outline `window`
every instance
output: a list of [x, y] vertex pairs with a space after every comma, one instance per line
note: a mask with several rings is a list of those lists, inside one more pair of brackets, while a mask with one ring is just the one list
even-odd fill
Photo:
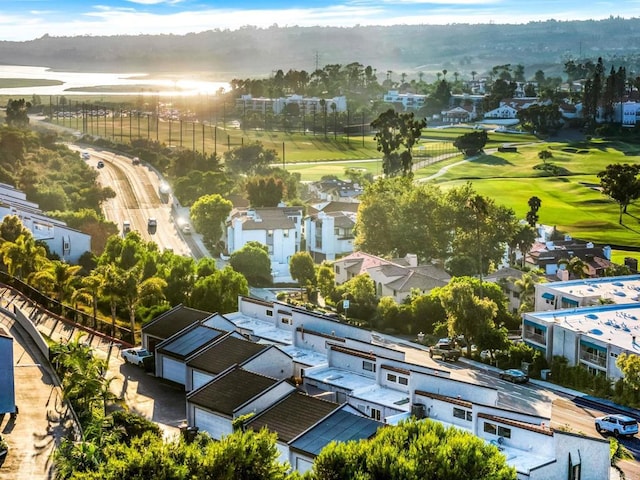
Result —
[[453, 410], [453, 415], [455, 418], [464, 419], [466, 418], [466, 411], [462, 409], [454, 407]]
[[569, 480], [580, 480], [581, 478], [581, 464], [571, 466], [569, 474]]
[[472, 421], [473, 415], [472, 417], [472, 413], [471, 411], [467, 411], [466, 416], [466, 420], [468, 421]]
[[399, 377], [398, 379], [398, 383], [401, 385], [408, 385], [408, 379], [405, 377]]
[[335, 273], [338, 274], [340, 273], [340, 267], [336, 265], [335, 268]]
[[376, 367], [374, 363], [372, 362], [367, 361], [363, 361], [363, 370], [367, 371], [374, 372], [376, 371]]
[[266, 310], [266, 316], [271, 317], [273, 316], [273, 311], [271, 310]]
[[285, 238], [289, 238], [289, 231], [290, 230], [286, 229], [284, 230], [283, 231], [283, 237]]
[[506, 427], [498, 426], [498, 436], [500, 436], [506, 438], [511, 438], [511, 429]]
[[394, 382], [394, 384], [397, 380], [397, 379], [396, 375], [392, 374], [387, 374], [387, 381]]
[[283, 317], [281, 319], [281, 323], [289, 325], [292, 325], [292, 320], [291, 318]]
[[267, 236], [270, 237], [274, 236], [273, 235], [273, 230], [268, 230], [267, 232]]
[[371, 418], [375, 420], [380, 421], [381, 417], [381, 412], [380, 410], [375, 408], [371, 408]]
[[488, 434], [496, 435], [497, 434], [497, 430], [496, 425], [488, 422], [484, 422], [484, 427], [483, 429], [485, 433], [490, 433]]

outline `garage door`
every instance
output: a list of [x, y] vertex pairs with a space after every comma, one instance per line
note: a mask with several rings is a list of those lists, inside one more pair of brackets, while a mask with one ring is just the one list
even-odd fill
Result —
[[193, 370], [192, 374], [192, 386], [193, 390], [194, 390], [204, 385], [216, 377], [213, 375]]
[[220, 417], [208, 411], [195, 407], [194, 412], [194, 425], [199, 428], [199, 431], [206, 431], [214, 439], [219, 440], [223, 437], [232, 433], [232, 425], [230, 420]]
[[162, 359], [162, 378], [184, 385], [186, 378], [186, 367], [184, 363], [174, 359], [163, 356]]

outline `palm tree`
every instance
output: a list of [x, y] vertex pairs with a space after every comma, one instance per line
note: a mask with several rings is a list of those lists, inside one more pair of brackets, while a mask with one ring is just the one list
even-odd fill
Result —
[[82, 267], [78, 265], [71, 265], [65, 262], [58, 260], [53, 260], [46, 268], [34, 273], [32, 277], [32, 283], [37, 283], [49, 287], [47, 292], [53, 294], [55, 299], [61, 304], [72, 298], [75, 290], [75, 285], [78, 280], [78, 275]]
[[94, 270], [91, 274], [81, 279], [81, 287], [75, 291], [72, 300], [74, 302], [79, 301], [91, 306], [93, 315], [93, 327], [97, 328], [97, 315], [98, 297], [100, 294], [105, 283], [105, 279], [98, 270]]
[[46, 251], [44, 247], [37, 245], [32, 235], [23, 234], [18, 237], [15, 242], [4, 242], [0, 247], [0, 254], [4, 263], [7, 267], [9, 275], [16, 277], [23, 280], [27, 280], [32, 273], [37, 271], [49, 261], [46, 257]]
[[135, 345], [135, 339], [136, 323], [135, 319], [136, 309], [139, 304], [143, 304], [147, 302], [160, 303], [165, 300], [163, 292], [167, 285], [166, 281], [158, 277], [152, 277], [142, 280], [141, 273], [139, 269], [135, 267], [125, 272], [122, 278], [124, 287], [124, 291], [121, 297], [125, 303], [129, 314], [133, 342]]
[[102, 292], [109, 300], [112, 322], [112, 336], [115, 336], [116, 330], [116, 323], [118, 302], [126, 293], [123, 275], [124, 271], [113, 264], [99, 267], [99, 273], [103, 276], [104, 280], [102, 287]]
[[543, 277], [539, 277], [535, 272], [526, 272], [519, 279], [514, 282], [514, 285], [518, 290], [520, 294], [520, 302], [519, 313], [529, 312], [534, 310], [535, 284], [547, 281]]
[[564, 266], [568, 272], [570, 277], [582, 279], [588, 277], [588, 266], [583, 260], [575, 256], [569, 259], [562, 259], [558, 261], [558, 267]]
[[472, 71], [471, 73], [472, 77], [472, 81], [475, 81], [475, 77], [477, 74], [477, 72], [476, 71]]

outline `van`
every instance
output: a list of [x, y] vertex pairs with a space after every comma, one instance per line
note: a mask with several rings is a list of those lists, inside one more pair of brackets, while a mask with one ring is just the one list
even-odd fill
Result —
[[125, 235], [131, 231], [131, 225], [129, 220], [124, 220], [122, 226], [123, 235]]

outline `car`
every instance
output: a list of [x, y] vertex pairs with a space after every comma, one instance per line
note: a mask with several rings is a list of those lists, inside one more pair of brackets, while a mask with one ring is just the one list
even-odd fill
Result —
[[90, 155], [89, 152], [85, 151], [84, 150], [81, 154], [81, 158], [84, 160], [88, 160], [90, 159]]
[[132, 161], [132, 165], [138, 165], [140, 164], [140, 160], [139, 157], [133, 157]]
[[635, 436], [638, 432], [638, 422], [633, 418], [629, 416], [620, 414], [612, 414], [595, 418], [595, 428], [600, 433], [605, 432], [614, 434], [616, 437], [621, 436]]
[[440, 356], [442, 360], [448, 361], [449, 360], [457, 361], [462, 353], [460, 349], [457, 346], [455, 342], [445, 338], [439, 340], [437, 344], [430, 347], [429, 350], [429, 355], [431, 359], [435, 356]]
[[105, 165], [103, 161], [101, 159], [99, 162], [98, 160], [96, 167], [99, 169], [103, 168]]
[[183, 234], [190, 235], [192, 232], [190, 224], [187, 223], [181, 226], [181, 230]]
[[157, 229], [157, 219], [156, 219], [152, 217], [148, 219], [148, 233], [151, 234], [155, 234]]
[[517, 369], [508, 369], [500, 372], [499, 377], [500, 379], [512, 382], [513, 383], [528, 383], [529, 379], [528, 375], [521, 370]]
[[150, 352], [144, 348], [140, 347], [134, 347], [121, 350], [121, 355], [125, 362], [126, 363], [130, 363], [135, 365], [142, 366], [145, 358], [152, 356]]
[[123, 235], [125, 235], [131, 231], [131, 224], [129, 220], [124, 220], [122, 226]]

